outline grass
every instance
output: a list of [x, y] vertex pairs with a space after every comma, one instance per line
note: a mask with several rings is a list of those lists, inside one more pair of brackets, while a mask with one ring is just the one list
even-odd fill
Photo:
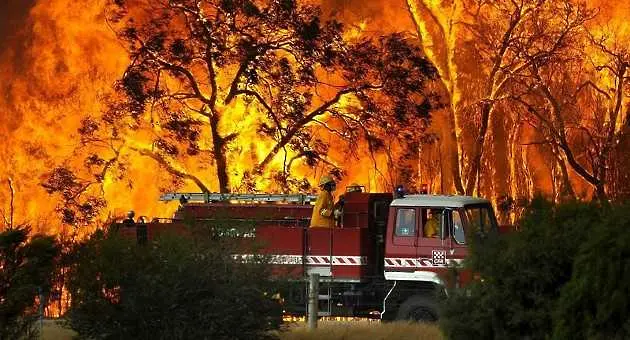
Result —
[[367, 322], [363, 321], [355, 322], [321, 321], [316, 330], [309, 330], [303, 322], [292, 326], [287, 331], [280, 334], [280, 340], [322, 340], [326, 339], [337, 340], [361, 340], [365, 339], [376, 340], [388, 339], [415, 340], [425, 339], [430, 340], [443, 338], [437, 325], [405, 322], [382, 323], [378, 322]]
[[[365, 339], [376, 340], [389, 339], [412, 340], [421, 340], [425, 339], [430, 340], [434, 339], [439, 340], [443, 339], [441, 333], [436, 325], [404, 322], [400, 322], [386, 323], [362, 321], [343, 322], [339, 321], [320, 321], [316, 330], [309, 330], [304, 322], [299, 322], [288, 324], [283, 331], [278, 333], [280, 340], [361, 340]], [[47, 340], [71, 340], [76, 333], [59, 325], [55, 320], [45, 320], [42, 335], [42, 339]]]
[[58, 324], [57, 320], [51, 320], [49, 319], [44, 321], [43, 329], [41, 333], [41, 339], [46, 340], [71, 340], [76, 334], [75, 332], [69, 329], [65, 328]]

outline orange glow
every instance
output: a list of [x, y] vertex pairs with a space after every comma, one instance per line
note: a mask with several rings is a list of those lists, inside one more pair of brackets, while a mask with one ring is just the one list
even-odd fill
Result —
[[[106, 19], [106, 0], [52, 0], [34, 2], [12, 28], [2, 28], [10, 33], [0, 54], [0, 131], [3, 141], [0, 146], [0, 210], [8, 216], [10, 195], [6, 180], [12, 177], [15, 188], [15, 221], [31, 223], [39, 230], [62, 234], [57, 212], [58, 197], [48, 195], [41, 185], [50, 170], [61, 165], [82, 170], [85, 155], [98, 150], [106, 159], [114, 154], [107, 147], [81, 146], [77, 130], [84, 117], [100, 118], [105, 108], [104, 98], [112, 94], [112, 85], [120, 78], [129, 62], [124, 46], [116, 37]], [[471, 22], [471, 15], [465, 10], [471, 1], [462, 0], [336, 1], [321, 1], [325, 15], [339, 16], [349, 28], [345, 36], [349, 40], [378, 35], [384, 32], [403, 31], [418, 37], [418, 43], [440, 72], [440, 79], [432, 85], [443, 95], [444, 109], [435, 111], [431, 131], [437, 135], [438, 142], [418, 149], [414, 175], [434, 193], [455, 193], [453, 167], [458, 166], [464, 187], [478, 120], [478, 106], [485, 100], [504, 100], [507, 95], [499, 90], [502, 78], [493, 79], [489, 97], [482, 90], [488, 80], [490, 65], [477, 65], [473, 57], [483, 58], [483, 53], [471, 47], [472, 35], [462, 24]], [[542, 139], [539, 129], [530, 126], [509, 107], [514, 103], [493, 107], [490, 128], [485, 145], [479, 182], [472, 194], [490, 197], [496, 200], [502, 196], [531, 198], [536, 191], [551, 194], [555, 177], [548, 153], [542, 146], [523, 146]], [[116, 171], [106, 172], [102, 185], [91, 186], [87, 192], [105, 197], [107, 204], [99, 220], [122, 216], [129, 208], [148, 217], [170, 217], [178, 203], [160, 203], [156, 201], [161, 191], [200, 191], [191, 181], [178, 182], [153, 159], [141, 153], [153, 151], [152, 136], [162, 128], [155, 125], [132, 133], [131, 125], [123, 129], [117, 147], [126, 166], [126, 174], [121, 179]], [[255, 124], [265, 118], [260, 106], [237, 100], [219, 108], [228, 118], [221, 121], [221, 133], [240, 132], [227, 153], [232, 190], [238, 191], [245, 173], [266, 156], [274, 144], [272, 140], [259, 137]], [[346, 171], [338, 190], [353, 182], [363, 185], [370, 191], [389, 191], [400, 178], [393, 168], [392, 160], [382, 153], [371, 153], [366, 142], [360, 142], [356, 154], [351, 155], [323, 128], [317, 128], [318, 136], [332, 144], [327, 160]], [[601, 8], [599, 16], [587, 25], [594, 35], [607, 34], [612, 48], [624, 48], [630, 40], [630, 5], [623, 2], [591, 1], [589, 6]], [[209, 153], [205, 153], [202, 158], [186, 157], [171, 165], [178, 171], [194, 174], [212, 190], [217, 190], [218, 185]], [[285, 160], [297, 155], [294, 151], [281, 151], [273, 159], [256, 185], [258, 191], [282, 191], [271, 178], [285, 167]], [[311, 168], [297, 161], [291, 168], [294, 178], [306, 178], [312, 185], [330, 169], [330, 164]], [[607, 113], [613, 101], [600, 103], [604, 123], [615, 124], [615, 133], [620, 133], [627, 118], [628, 96], [622, 99], [622, 113], [614, 117]], [[585, 74], [591, 71], [593, 83], [606, 91], [615, 87], [616, 80], [610, 72], [596, 70], [585, 61]], [[593, 189], [570, 169], [569, 176], [577, 195], [589, 198]], [[605, 62], [607, 55], [590, 46], [588, 62]], [[212, 149], [208, 128], [202, 128], [201, 149]], [[592, 91], [580, 99], [581, 103], [591, 105], [602, 98]], [[593, 116], [577, 117], [577, 122], [594, 130]], [[78, 171], [81, 180], [93, 180], [88, 173]], [[402, 154], [401, 146], [391, 145], [395, 154]], [[578, 161], [585, 162], [585, 151], [577, 155]], [[152, 117], [145, 115], [142, 121], [148, 126]]]

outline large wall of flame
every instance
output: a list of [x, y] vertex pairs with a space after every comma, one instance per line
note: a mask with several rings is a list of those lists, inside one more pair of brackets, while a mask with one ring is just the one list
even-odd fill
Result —
[[[4, 141], [0, 147], [3, 156], [0, 160], [0, 200], [2, 212], [8, 215], [10, 193], [7, 180], [11, 178], [15, 188], [15, 221], [31, 223], [45, 230], [56, 229], [50, 224], [57, 224], [58, 218], [54, 210], [58, 202], [41, 187], [48, 171], [61, 164], [79, 168], [83, 160], [76, 151], [79, 144], [77, 132], [81, 118], [87, 115], [98, 116], [102, 109], [100, 99], [111, 90], [113, 84], [122, 74], [128, 61], [125, 52], [106, 23], [104, 10], [107, 0], [93, 0], [75, 1], [70, 0], [36, 1], [11, 0], [0, 4], [0, 35], [7, 38], [0, 41], [0, 135]], [[106, 179], [104, 187], [108, 214], [121, 215], [130, 207], [148, 216], [169, 215], [174, 205], [159, 204], [156, 200], [167, 176], [160, 176], [160, 167], [151, 160], [129, 154], [131, 167], [127, 171], [129, 180], [117, 181]], [[343, 18], [356, 34], [375, 34], [384, 28], [391, 31], [401, 30], [400, 22], [391, 21], [396, 8], [385, 2], [372, 1], [358, 7], [353, 1], [323, 1], [327, 14]], [[373, 161], [360, 151], [358, 160], [343, 164], [346, 155], [340, 150], [332, 150], [330, 155], [340, 161], [349, 175], [340, 186], [356, 181], [373, 190], [383, 189], [383, 182], [373, 169]], [[260, 145], [242, 143], [243, 151], [235, 155], [238, 162], [250, 162], [266, 152]], [[324, 173], [323, 168], [305, 169], [301, 172], [313, 183]], [[381, 167], [386, 161], [379, 157], [376, 161]], [[244, 171], [238, 167], [233, 172], [238, 175]], [[244, 135], [253, 134], [254, 130], [244, 131]], [[184, 189], [198, 191], [193, 185]], [[234, 121], [238, 121], [238, 112], [234, 112]], [[212, 188], [213, 181], [210, 177], [207, 181]]]
[[[15, 203], [16, 220], [28, 222], [49, 230], [51, 224], [58, 223], [54, 211], [57, 204], [40, 185], [47, 171], [59, 164], [81, 165], [82, 160], [74, 153], [78, 145], [77, 130], [81, 118], [87, 114], [98, 115], [102, 109], [99, 99], [110, 90], [114, 81], [120, 77], [126, 65], [127, 57], [105, 20], [104, 9], [107, 0], [9, 0], [0, 3], [0, 73], [0, 154], [0, 209], [6, 215], [9, 210], [9, 193], [7, 179], [12, 178], [16, 190]], [[116, 215], [131, 207], [148, 216], [168, 215], [174, 208], [155, 202], [165, 178], [159, 174], [159, 167], [149, 160], [137, 157], [130, 162], [129, 181], [109, 181], [104, 188], [108, 202], [107, 212]], [[384, 31], [407, 31], [414, 35], [416, 30], [407, 10], [405, 1], [373, 0], [321, 0], [326, 14], [339, 17], [358, 34], [378, 34]], [[372, 167], [372, 160], [362, 152], [359, 161], [353, 160], [344, 165], [345, 154], [340, 150], [332, 150], [330, 155], [343, 165], [349, 174], [341, 185], [357, 181], [373, 190], [385, 189]], [[590, 0], [591, 4], [601, 6], [600, 21], [611, 21], [624, 26], [627, 35], [630, 30], [625, 20], [630, 14], [630, 5], [621, 1]], [[549, 186], [546, 172], [544, 155], [532, 154], [527, 162], [532, 164], [534, 185], [544, 189]], [[439, 152], [424, 154], [425, 171], [441, 172], [436, 160], [441, 157]], [[313, 182], [322, 174], [322, 169], [304, 169], [302, 174]], [[432, 191], [452, 191], [443, 179], [431, 184]], [[433, 128], [438, 134], [443, 131], [441, 113], [436, 112]], [[497, 163], [498, 172], [508, 172], [509, 163]], [[506, 152], [501, 146], [505, 136], [497, 135], [497, 151]], [[250, 152], [242, 152], [242, 161], [255, 156]], [[447, 134], [441, 134], [443, 145], [450, 144]], [[494, 186], [506, 191], [508, 183]], [[494, 173], [493, 179], [506, 178], [499, 173]], [[386, 161], [379, 158], [377, 162], [382, 167]]]

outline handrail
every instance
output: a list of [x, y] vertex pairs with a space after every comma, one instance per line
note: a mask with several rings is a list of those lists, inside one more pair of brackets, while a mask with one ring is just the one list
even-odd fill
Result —
[[202, 202], [207, 203], [221, 201], [230, 201], [265, 202], [283, 202], [290, 203], [309, 204], [317, 199], [317, 195], [307, 194], [266, 194], [244, 193], [165, 193], [160, 196], [160, 201], [179, 201], [183, 203], [192, 201], [197, 202]]

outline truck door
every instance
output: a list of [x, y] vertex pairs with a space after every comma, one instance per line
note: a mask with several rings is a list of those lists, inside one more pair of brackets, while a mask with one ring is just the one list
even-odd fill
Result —
[[449, 244], [449, 250], [448, 255], [449, 259], [453, 259], [457, 260], [462, 259], [467, 256], [468, 252], [467, 238], [469, 237], [468, 233], [471, 232], [466, 228], [465, 219], [465, 212], [461, 209], [454, 209], [450, 211], [450, 221], [448, 242]]
[[388, 251], [388, 256], [395, 258], [404, 258], [411, 259], [415, 258], [417, 245], [418, 234], [419, 216], [418, 209], [413, 207], [396, 207], [393, 211], [393, 220], [394, 229], [392, 233], [392, 249]]
[[427, 268], [442, 267], [446, 265], [448, 241], [447, 239], [448, 233], [448, 210], [441, 207], [424, 207], [420, 209], [422, 229], [420, 233], [417, 251], [419, 266], [423, 268]]
[[[460, 262], [468, 255], [469, 249], [469, 244], [470, 236], [473, 232], [471, 226], [467, 223], [466, 212], [464, 209], [450, 209], [449, 224], [448, 248], [447, 257], [448, 261]], [[465, 270], [458, 272], [454, 283], [456, 287], [459, 287], [466, 284], [472, 280], [472, 272]]]

